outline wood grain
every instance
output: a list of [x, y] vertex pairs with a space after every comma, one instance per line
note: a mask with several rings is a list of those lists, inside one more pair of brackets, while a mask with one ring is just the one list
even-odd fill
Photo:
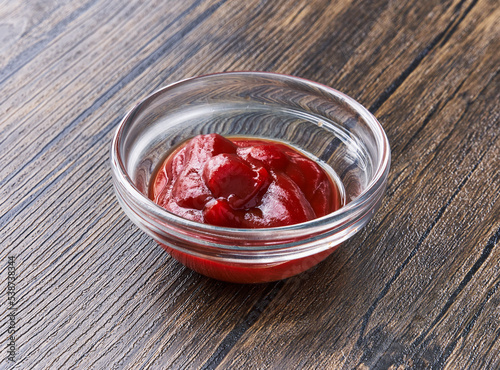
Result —
[[[499, 121], [500, 8], [495, 0], [425, 1], [207, 1], [93, 1], [0, 1], [0, 238], [1, 242], [0, 361], [1, 368], [152, 368], [206, 368], [496, 368], [500, 366], [500, 286], [498, 241], [500, 237], [500, 126]], [[379, 118], [391, 141], [392, 166], [384, 204], [369, 225], [316, 268], [286, 281], [252, 286], [228, 284], [205, 278], [179, 265], [126, 218], [114, 198], [108, 163], [109, 146], [114, 129], [127, 110], [158, 87], [186, 77], [225, 70], [263, 70], [297, 75], [329, 85], [359, 100]], [[8, 362], [7, 257], [16, 255], [16, 362]]]

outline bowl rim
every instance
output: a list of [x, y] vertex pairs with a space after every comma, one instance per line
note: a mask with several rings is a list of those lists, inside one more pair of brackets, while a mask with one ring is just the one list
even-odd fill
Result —
[[[277, 239], [284, 234], [291, 235], [295, 232], [322, 229], [328, 224], [328, 229], [336, 228], [345, 224], [350, 224], [349, 220], [365, 213], [380, 196], [379, 191], [386, 181], [390, 167], [391, 155], [389, 140], [382, 126], [374, 116], [365, 107], [349, 96], [329, 86], [300, 77], [280, 73], [260, 71], [228, 71], [205, 74], [184, 79], [168, 84], [156, 90], [141, 100], [126, 113], [116, 129], [111, 146], [111, 161], [112, 173], [116, 180], [133, 199], [134, 203], [158, 220], [163, 221], [181, 228], [187, 228], [209, 234], [214, 234], [241, 239], [245, 237], [264, 240]], [[143, 106], [158, 96], [180, 85], [203, 79], [231, 75], [272, 77], [301, 82], [327, 93], [332, 94], [346, 101], [350, 107], [356, 111], [371, 129], [378, 143], [382, 143], [380, 164], [376, 169], [375, 174], [366, 187], [356, 198], [336, 211], [321, 217], [301, 223], [277, 227], [249, 229], [239, 228], [221, 227], [189, 220], [168, 211], [155, 203], [138, 189], [128, 174], [119, 152], [120, 144], [125, 126]]]

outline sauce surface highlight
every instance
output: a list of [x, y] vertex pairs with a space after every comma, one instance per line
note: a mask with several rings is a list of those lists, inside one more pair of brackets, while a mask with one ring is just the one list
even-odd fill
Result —
[[217, 226], [240, 228], [256, 228], [275, 227], [295, 224], [318, 218], [335, 211], [341, 206], [339, 190], [332, 179], [317, 163], [291, 147], [282, 143], [269, 140], [250, 138], [236, 138], [228, 139], [216, 134], [196, 136], [179, 147], [166, 158], [153, 179], [150, 191], [150, 198], [156, 203], [171, 212], [187, 219]]

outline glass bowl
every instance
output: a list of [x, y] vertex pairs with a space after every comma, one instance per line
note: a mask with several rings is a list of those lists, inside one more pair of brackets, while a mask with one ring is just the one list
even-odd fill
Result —
[[[153, 238], [178, 261], [201, 274], [220, 280], [239, 283], [258, 283], [279, 280], [295, 275], [317, 264], [334, 251], [337, 246], [360, 230], [378, 209], [385, 190], [390, 164], [390, 148], [385, 132], [373, 115], [351, 98], [329, 87], [300, 78], [272, 73], [256, 72], [227, 72], [192, 78], [175, 83], [156, 91], [133, 108], [120, 123], [112, 142], [111, 161], [114, 188], [121, 207], [134, 223]], [[283, 227], [252, 229], [219, 227], [187, 220], [165, 210], [148, 198], [151, 179], [169, 151], [194, 135], [216, 133], [226, 136], [258, 137], [284, 142], [302, 151], [332, 173], [341, 190], [344, 206], [335, 212], [307, 222]]]

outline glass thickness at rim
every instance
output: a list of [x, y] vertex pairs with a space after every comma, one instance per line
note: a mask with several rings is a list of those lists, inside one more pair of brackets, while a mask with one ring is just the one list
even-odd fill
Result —
[[[336, 90], [318, 83], [295, 77], [273, 73], [259, 72], [225, 72], [186, 79], [161, 88], [150, 95], [128, 112], [118, 127], [113, 140], [111, 159], [115, 179], [131, 197], [136, 206], [149, 213], [162, 223], [169, 223], [178, 227], [185, 228], [203, 233], [240, 237], [279, 239], [291, 235], [313, 233], [340, 228], [363, 216], [364, 212], [379, 201], [380, 196], [379, 192], [385, 183], [390, 163], [390, 152], [388, 140], [380, 124], [364, 107], [348, 96]], [[171, 90], [196, 80], [230, 76], [264, 77], [287, 81], [292, 81], [311, 86], [344, 101], [355, 110], [370, 128], [377, 141], [377, 145], [381, 153], [381, 159], [377, 165], [374, 176], [361, 194], [355, 199], [333, 213], [304, 223], [274, 228], [252, 229], [240, 229], [220, 227], [189, 221], [173, 214], [163, 209], [141, 193], [127, 173], [120, 154], [120, 146], [123, 132], [126, 125], [131, 123], [136, 115], [151, 101], [160, 95], [166, 94]]]

